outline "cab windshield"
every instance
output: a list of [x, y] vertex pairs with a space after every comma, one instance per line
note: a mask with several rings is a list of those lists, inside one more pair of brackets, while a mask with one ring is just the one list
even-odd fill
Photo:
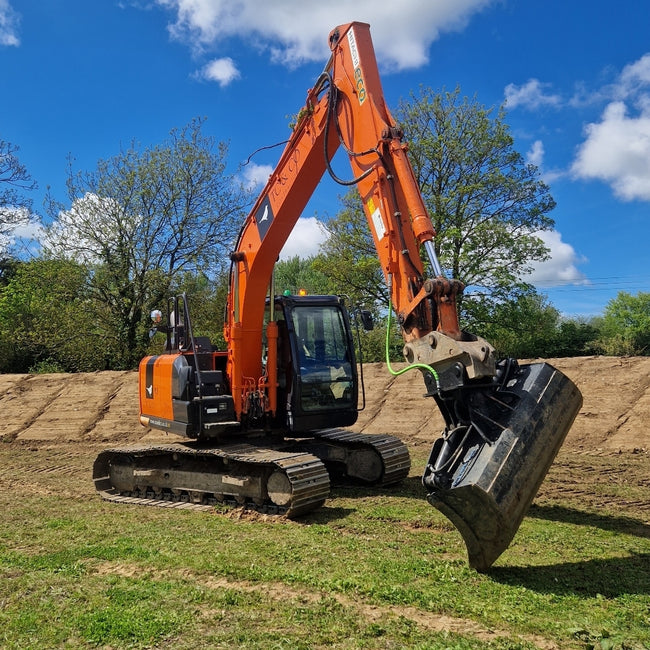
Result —
[[293, 325], [296, 337], [301, 400], [301, 406], [304, 411], [326, 410], [354, 406], [353, 376], [343, 315], [340, 309], [333, 306], [306, 306], [296, 306], [292, 311]]

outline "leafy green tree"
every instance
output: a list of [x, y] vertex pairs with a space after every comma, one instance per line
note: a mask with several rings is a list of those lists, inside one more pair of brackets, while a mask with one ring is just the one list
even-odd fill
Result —
[[437, 233], [435, 248], [448, 275], [464, 282], [468, 288], [462, 305], [466, 311], [483, 302], [514, 297], [522, 289], [519, 278], [532, 268], [530, 263], [547, 259], [548, 251], [536, 232], [554, 227], [554, 221], [547, 215], [556, 206], [548, 188], [539, 178], [539, 170], [533, 165], [527, 164], [516, 150], [502, 108], [495, 113], [474, 100], [461, 96], [459, 87], [453, 92], [434, 93], [430, 88], [421, 87], [418, 95], [412, 94], [409, 101], [401, 101], [396, 114], [409, 142], [409, 152], [415, 175]]
[[[525, 164], [521, 155], [516, 151], [502, 109], [495, 115], [476, 101], [461, 97], [459, 90], [437, 94], [423, 87], [420, 94], [400, 103], [396, 114], [409, 142], [409, 154], [420, 189], [437, 232], [435, 247], [447, 275], [462, 280], [468, 288], [459, 303], [464, 324], [477, 333], [497, 336], [501, 348], [516, 351], [533, 350], [534, 330], [524, 339], [518, 339], [514, 331], [527, 312], [537, 309], [549, 318], [542, 323], [547, 330], [541, 340], [548, 343], [558, 318], [558, 313], [544, 310], [532, 287], [519, 280], [530, 268], [532, 262], [547, 259], [548, 251], [536, 232], [553, 227], [549, 214], [555, 204], [536, 167]], [[387, 292], [372, 238], [367, 225], [358, 193], [354, 190], [345, 196], [341, 212], [326, 225], [330, 235], [323, 247], [323, 257], [316, 262], [317, 268], [327, 274], [339, 292], [349, 291], [359, 303], [373, 304], [378, 314], [387, 303]]]
[[373, 239], [363, 212], [363, 206], [357, 189], [347, 193], [342, 199], [343, 207], [336, 217], [324, 224], [330, 236], [321, 247], [322, 254], [314, 260], [314, 267], [329, 279], [331, 293], [348, 295], [355, 306], [362, 306], [378, 314], [378, 309], [388, 304], [388, 293]]
[[72, 260], [35, 260], [19, 264], [8, 283], [0, 289], [0, 372], [27, 372], [43, 367], [65, 371], [90, 371], [104, 368], [110, 352], [102, 331], [102, 313], [96, 311], [87, 291], [88, 283], [88, 274], [85, 268]]
[[111, 349], [120, 351], [110, 364], [117, 369], [135, 367], [149, 344], [149, 315], [152, 308], [161, 304], [186, 273], [201, 273], [214, 278], [222, 270], [250, 199], [249, 194], [226, 170], [227, 145], [202, 134], [202, 120], [196, 119], [186, 126], [172, 131], [168, 140], [160, 145], [139, 149], [135, 145], [111, 158], [99, 161], [93, 172], [69, 172], [68, 184], [69, 209], [52, 202], [49, 211], [54, 220], [44, 243], [44, 251], [52, 258], [76, 259], [92, 269], [89, 280], [93, 299], [103, 306]]
[[527, 358], [553, 356], [552, 351], [561, 314], [548, 302], [546, 297], [536, 292], [531, 288], [522, 288], [507, 300], [502, 300], [495, 303], [478, 303], [469, 316], [469, 329], [490, 341], [497, 351], [498, 355], [519, 358]]
[[[518, 278], [531, 269], [531, 262], [547, 259], [548, 251], [536, 232], [553, 227], [549, 214], [555, 204], [536, 167], [524, 163], [522, 156], [516, 151], [502, 110], [495, 115], [476, 101], [461, 97], [459, 90], [437, 94], [428, 88], [421, 88], [420, 94], [400, 103], [396, 114], [406, 133], [411, 161], [420, 189], [437, 232], [435, 247], [448, 276], [462, 280], [468, 288], [460, 305], [469, 322], [480, 320], [481, 314], [488, 313], [490, 304], [515, 300], [532, 289]], [[327, 224], [330, 236], [323, 248], [324, 258], [317, 261], [317, 268], [328, 275], [339, 291], [345, 287], [357, 300], [386, 305], [387, 293], [376, 252], [362, 209], [360, 197], [355, 190], [345, 196], [341, 212]]]
[[594, 353], [597, 349], [597, 340], [600, 332], [598, 319], [581, 320], [579, 319], [567, 319], [560, 322], [556, 332], [553, 347], [546, 352], [544, 356], [563, 357], [571, 357]]
[[279, 261], [275, 266], [274, 276], [275, 280], [275, 294], [282, 294], [285, 290], [295, 294], [302, 289], [311, 294], [327, 294], [331, 292], [332, 285], [328, 277], [317, 268], [318, 257], [303, 258], [295, 256], [286, 260]]
[[519, 358], [550, 357], [569, 357], [595, 353], [595, 343], [600, 331], [597, 319], [584, 320], [563, 318], [558, 311], [548, 300], [547, 296], [537, 293], [533, 288], [523, 285], [507, 300], [479, 304], [470, 312], [468, 320], [468, 329], [482, 336], [495, 346], [499, 355]]
[[10, 236], [16, 226], [27, 224], [30, 218], [32, 200], [24, 193], [36, 189], [37, 185], [25, 167], [20, 161], [17, 155], [20, 148], [0, 138], [0, 252], [5, 252], [10, 242]]
[[5, 258], [0, 258], [0, 287], [6, 285], [13, 276], [21, 262], [14, 258], [7, 257]]
[[601, 337], [598, 342], [600, 349], [606, 354], [618, 356], [623, 355], [650, 355], [650, 292], [639, 292], [636, 296], [626, 292], [619, 292], [615, 298], [609, 301], [605, 309], [601, 329]]

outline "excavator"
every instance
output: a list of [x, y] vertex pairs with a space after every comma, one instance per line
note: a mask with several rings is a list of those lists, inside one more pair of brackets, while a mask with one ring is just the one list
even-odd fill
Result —
[[[331, 57], [308, 96], [278, 163], [242, 227], [230, 256], [229, 290], [224, 327], [226, 350], [217, 350], [206, 337], [194, 336], [186, 295], [169, 298], [166, 321], [155, 328], [166, 334], [165, 352], [144, 358], [139, 367], [140, 421], [144, 426], [184, 436], [187, 442], [108, 449], [97, 455], [93, 470], [94, 485], [103, 498], [119, 502], [203, 509], [226, 503], [296, 518], [322, 506], [329, 494], [331, 481], [350, 481], [379, 486], [398, 484], [410, 471], [409, 449], [395, 436], [354, 433], [361, 391], [352, 325], [361, 315], [340, 296], [276, 294], [273, 270], [281, 250], [326, 170], [337, 181], [357, 187], [390, 294], [389, 315], [397, 320], [404, 340], [405, 368], [422, 372], [425, 393], [440, 409], [446, 426], [434, 442], [421, 479], [429, 502], [450, 519], [464, 539], [471, 568], [486, 571], [511, 542], [581, 407], [582, 397], [575, 385], [552, 365], [542, 362], [522, 364], [513, 359], [497, 360], [495, 350], [486, 340], [460, 329], [456, 299], [465, 290], [461, 281], [445, 276], [435, 248], [435, 233], [409, 161], [404, 136], [386, 106], [368, 24], [355, 22], [336, 27], [329, 35]], [[342, 181], [331, 166], [335, 151], [346, 152], [354, 178]], [[426, 278], [424, 258], [434, 277]]]

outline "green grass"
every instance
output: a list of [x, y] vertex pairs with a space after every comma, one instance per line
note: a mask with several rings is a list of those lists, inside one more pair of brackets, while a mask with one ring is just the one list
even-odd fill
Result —
[[[510, 548], [489, 572], [480, 575], [468, 568], [462, 540], [451, 524], [422, 498], [417, 477], [386, 493], [364, 489], [336, 488], [323, 509], [297, 522], [106, 504], [92, 494], [83, 461], [67, 472], [30, 472], [44, 460], [42, 453], [0, 444], [0, 469], [0, 648], [235, 648], [483, 648], [506, 649], [544, 647], [650, 649], [650, 528], [645, 511], [607, 507], [586, 510], [570, 499], [537, 500]], [[66, 487], [65, 495], [57, 497], [55, 490]], [[629, 486], [635, 495], [639, 484]]]

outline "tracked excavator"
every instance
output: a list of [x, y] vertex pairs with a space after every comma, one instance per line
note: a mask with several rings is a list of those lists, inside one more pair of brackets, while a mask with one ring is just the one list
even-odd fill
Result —
[[[194, 336], [186, 296], [171, 297], [167, 310], [165, 353], [144, 358], [139, 366], [140, 421], [145, 426], [186, 436], [187, 443], [103, 450], [95, 460], [94, 479], [98, 491], [106, 500], [187, 508], [210, 508], [223, 501], [295, 518], [320, 507], [328, 497], [331, 479], [390, 486], [408, 475], [411, 461], [406, 446], [395, 436], [358, 434], [350, 429], [357, 419], [360, 387], [349, 305], [339, 296], [275, 295], [273, 264], [325, 171], [338, 180], [331, 163], [337, 149], [346, 151], [354, 178], [346, 183], [358, 188], [390, 295], [389, 313], [394, 313], [403, 334], [406, 365], [422, 373], [425, 393], [444, 415], [445, 429], [433, 444], [422, 478], [428, 501], [448, 517], [464, 537], [470, 566], [484, 571], [507, 549], [581, 406], [582, 398], [574, 383], [548, 363], [520, 364], [512, 359], [498, 360], [490, 343], [459, 328], [457, 298], [465, 288], [459, 280], [445, 277], [434, 244], [435, 234], [407, 156], [403, 134], [386, 107], [368, 25], [356, 22], [336, 27], [329, 36], [331, 58], [313, 86], [277, 166], [242, 227], [230, 258], [230, 281], [224, 329], [227, 350], [218, 350], [205, 338]], [[434, 276], [425, 277], [421, 248]]]

